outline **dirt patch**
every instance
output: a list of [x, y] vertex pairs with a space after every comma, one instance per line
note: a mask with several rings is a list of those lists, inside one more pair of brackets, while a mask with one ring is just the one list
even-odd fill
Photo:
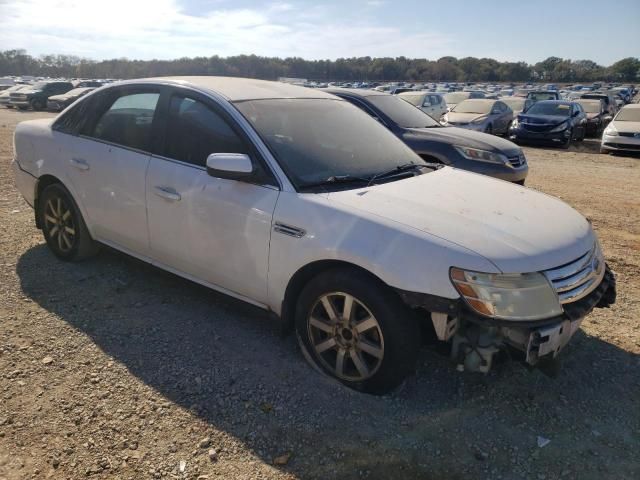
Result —
[[18, 121], [48, 115], [0, 110], [0, 460], [0, 479], [77, 478], [288, 478], [563, 479], [640, 478], [640, 333], [640, 159], [599, 155], [596, 142], [588, 141], [567, 151], [525, 148], [531, 169], [528, 186], [562, 198], [592, 220], [611, 266], [618, 273], [619, 297], [614, 308], [593, 312], [563, 354], [563, 369], [552, 379], [513, 363], [502, 364], [488, 376], [459, 374], [447, 359], [425, 348], [420, 359], [418, 374], [392, 395], [377, 398], [352, 392], [321, 376], [305, 364], [292, 338], [282, 339], [265, 313], [114, 252], [106, 251], [90, 262], [70, 265], [57, 261], [45, 246], [40, 232], [34, 228], [32, 211], [15, 190], [10, 169], [12, 131]]

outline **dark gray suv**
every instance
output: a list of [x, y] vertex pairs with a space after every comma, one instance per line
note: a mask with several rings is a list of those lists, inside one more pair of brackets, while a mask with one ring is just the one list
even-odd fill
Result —
[[528, 170], [528, 165], [522, 149], [517, 145], [505, 139], [488, 134], [455, 127], [445, 127], [419, 109], [395, 96], [373, 90], [355, 90], [332, 88], [323, 90], [339, 97], [362, 109], [384, 125], [425, 160], [431, 162], [435, 162], [524, 185]]

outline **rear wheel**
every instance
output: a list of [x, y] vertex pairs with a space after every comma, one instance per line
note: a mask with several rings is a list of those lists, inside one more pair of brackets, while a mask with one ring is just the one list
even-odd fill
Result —
[[322, 273], [311, 281], [303, 290], [298, 300], [296, 311], [296, 330], [300, 346], [307, 360], [317, 369], [339, 380], [349, 387], [368, 393], [383, 394], [398, 386], [414, 369], [419, 348], [420, 330], [414, 315], [390, 289], [378, 280], [356, 269], [340, 268]]
[[98, 246], [91, 237], [80, 212], [67, 189], [60, 184], [54, 184], [45, 188], [38, 200], [38, 208], [39, 222], [42, 227], [43, 233], [48, 246], [58, 258], [68, 261], [78, 261], [95, 255], [98, 250]]

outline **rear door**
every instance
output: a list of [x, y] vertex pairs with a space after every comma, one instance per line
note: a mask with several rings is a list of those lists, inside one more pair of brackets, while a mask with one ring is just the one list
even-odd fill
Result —
[[[269, 246], [272, 218], [279, 192], [277, 184], [241, 129], [223, 108], [207, 97], [188, 90], [175, 89], [163, 104], [162, 117], [164, 148], [161, 155], [154, 155], [151, 159], [146, 180], [146, 196], [151, 252], [154, 263], [230, 293], [236, 294], [259, 303], [266, 303]], [[213, 153], [244, 153], [250, 156], [258, 173], [253, 179], [240, 181], [211, 177], [206, 170], [206, 158]]]
[[149, 251], [145, 191], [145, 178], [150, 159], [153, 123], [160, 95], [159, 86], [128, 86], [111, 90], [100, 101], [92, 117], [83, 126], [79, 136], [75, 138], [69, 153], [68, 168], [72, 182], [80, 201], [84, 207], [95, 239], [141, 256], [148, 256]]

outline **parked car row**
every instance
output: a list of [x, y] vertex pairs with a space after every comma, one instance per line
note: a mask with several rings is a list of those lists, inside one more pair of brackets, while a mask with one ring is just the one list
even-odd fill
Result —
[[[415, 368], [423, 331], [450, 345], [450, 353], [460, 370], [488, 372], [497, 353], [508, 350], [531, 367], [555, 359], [593, 309], [614, 304], [617, 286], [589, 221], [562, 201], [534, 190], [438, 163], [440, 156], [474, 172], [527, 171], [521, 149], [509, 141], [478, 132], [443, 126], [398, 96], [367, 90], [333, 89], [322, 91], [260, 80], [211, 77], [180, 77], [128, 81], [89, 92], [56, 118], [24, 121], [15, 128], [13, 166], [17, 187], [34, 210], [36, 224], [53, 254], [66, 262], [93, 256], [103, 243], [149, 263], [272, 312], [286, 328], [294, 330], [305, 358], [317, 369], [360, 391], [382, 394], [399, 385]], [[531, 108], [567, 110], [572, 119], [572, 103], [539, 101]]]
[[44, 110], [61, 111], [82, 96], [94, 89], [111, 82], [99, 80], [87, 80], [77, 79], [73, 81], [44, 79], [30, 83], [21, 83], [11, 86], [0, 92], [0, 105], [9, 108], [16, 108], [22, 110], [30, 109], [38, 111]]

